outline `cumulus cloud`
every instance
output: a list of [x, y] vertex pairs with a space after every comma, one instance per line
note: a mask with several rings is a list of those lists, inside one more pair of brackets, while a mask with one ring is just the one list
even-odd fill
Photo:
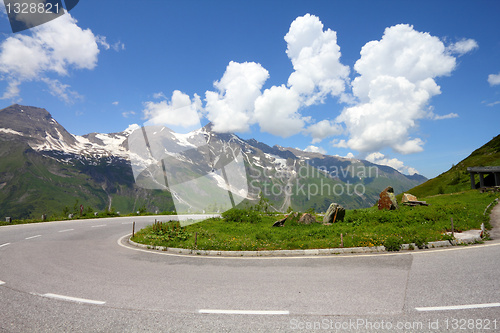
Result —
[[390, 159], [385, 156], [385, 155], [379, 152], [375, 152], [370, 154], [365, 158], [366, 160], [375, 164], [382, 165], [390, 166], [391, 167], [402, 173], [412, 175], [419, 172], [417, 170], [411, 167], [407, 166], [405, 166], [403, 162], [395, 158]]
[[304, 149], [304, 151], [309, 152], [325, 154], [327, 153], [326, 150], [321, 147], [316, 146], [312, 145], [310, 145]]
[[47, 84], [52, 94], [67, 102], [71, 102], [75, 94], [69, 91], [69, 87], [56, 80], [47, 78], [50, 73], [66, 77], [71, 69], [84, 69], [91, 70], [95, 68], [97, 64], [99, 51], [98, 44], [100, 38], [94, 35], [90, 29], [83, 29], [78, 26], [76, 21], [69, 13], [54, 20], [31, 29], [29, 35], [19, 34], [9, 37], [0, 44], [0, 79], [6, 81], [8, 86], [2, 97], [10, 99], [18, 96], [20, 92], [19, 86], [25, 81], [40, 80]]
[[258, 98], [255, 102], [255, 118], [258, 122], [262, 131], [285, 137], [299, 133], [303, 129], [304, 125], [308, 118], [303, 118], [298, 112], [299, 105], [298, 94], [294, 91], [283, 86], [273, 86], [273, 87], [264, 91], [263, 95]]
[[144, 108], [143, 112], [145, 119], [147, 119], [149, 125], [161, 125], [173, 127], [178, 127], [186, 129], [195, 126], [199, 127], [200, 121], [198, 112], [202, 110], [202, 105], [200, 97], [195, 93], [192, 99], [187, 94], [175, 89], [170, 100], [167, 99], [159, 102], [155, 102], [149, 101], [144, 103]]
[[[345, 87], [348, 80], [349, 68], [340, 63], [340, 48], [337, 43], [337, 37], [336, 32], [329, 29], [325, 30], [319, 18], [313, 15], [308, 14], [295, 19], [291, 24], [289, 30], [284, 38], [287, 43], [287, 48], [286, 52], [292, 63], [294, 70], [289, 77], [286, 85], [273, 86], [261, 92], [262, 87], [269, 76], [268, 72], [259, 64], [253, 63], [240, 63], [230, 62], [221, 80], [214, 83], [218, 91], [206, 91], [206, 105], [205, 110], [208, 118], [214, 125], [214, 130], [222, 132], [244, 132], [249, 130], [252, 124], [259, 124], [261, 131], [285, 137], [300, 133], [312, 119], [301, 114], [301, 108], [323, 102], [329, 96], [341, 97], [345, 92]], [[319, 140], [327, 133], [332, 133], [335, 126], [331, 125], [326, 129], [325, 123], [309, 128], [308, 133], [312, 134], [314, 140]]]
[[[429, 117], [431, 112], [427, 106], [432, 97], [441, 93], [440, 88], [433, 79], [438, 77], [450, 75], [456, 66], [456, 60], [440, 39], [429, 34], [416, 31], [411, 25], [401, 24], [386, 29], [381, 40], [368, 42], [361, 50], [361, 57], [355, 64], [354, 68], [359, 75], [352, 81], [352, 90], [359, 103], [351, 107], [346, 107], [336, 121], [344, 123], [349, 134], [349, 139], [336, 142], [337, 147], [347, 147], [362, 152], [375, 152], [389, 146], [398, 153], [408, 154], [422, 151], [424, 142], [419, 138], [412, 138], [411, 133], [418, 125], [418, 120]], [[471, 40], [456, 43], [453, 48], [458, 52], [464, 52], [473, 48]], [[455, 117], [455, 113], [444, 116], [437, 116], [432, 119], [442, 119]]]
[[491, 86], [498, 85], [500, 84], [500, 73], [496, 74], [490, 74], [488, 77], [488, 82]]
[[314, 15], [307, 14], [295, 19], [292, 23], [288, 32], [284, 38], [287, 43], [287, 54], [291, 61], [294, 69], [288, 80], [288, 86], [296, 91], [301, 97], [302, 103], [307, 106], [324, 101], [325, 97], [329, 95], [334, 96], [339, 96], [344, 92], [349, 73], [349, 67], [341, 64], [340, 60], [341, 54], [339, 45], [337, 43], [337, 36], [336, 32], [329, 29], [324, 31], [322, 22]]
[[252, 62], [239, 63], [231, 61], [227, 67], [222, 79], [213, 83], [218, 92], [210, 91], [205, 92], [206, 100], [206, 105], [205, 110], [208, 118], [214, 125], [213, 130], [219, 132], [245, 132], [249, 131], [251, 123], [253, 123], [254, 105], [256, 99], [260, 96], [263, 85], [269, 76], [268, 71], [259, 64]]
[[339, 135], [343, 133], [343, 129], [341, 125], [326, 119], [309, 126], [304, 132], [307, 134], [311, 135], [313, 139], [311, 143], [317, 143], [328, 137], [335, 136]]

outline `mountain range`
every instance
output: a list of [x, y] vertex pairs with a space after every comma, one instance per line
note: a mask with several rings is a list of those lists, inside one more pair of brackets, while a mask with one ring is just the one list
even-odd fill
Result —
[[[0, 111], [0, 216], [10, 216], [14, 218], [38, 218], [43, 214], [58, 216], [71, 212], [82, 206], [86, 212], [114, 210], [125, 214], [138, 211], [161, 212], [177, 210], [186, 211], [219, 211], [228, 207], [217, 206], [216, 197], [231, 192], [231, 200], [244, 206], [254, 204], [262, 197], [267, 198], [273, 210], [285, 211], [289, 208], [302, 211], [312, 208], [319, 212], [326, 210], [331, 202], [337, 202], [349, 209], [368, 207], [376, 203], [380, 192], [390, 184], [397, 192], [403, 192], [428, 180], [417, 174], [411, 176], [405, 175], [390, 167], [374, 164], [367, 161], [320, 154], [276, 145], [272, 147], [253, 139], [243, 140], [234, 134], [213, 132], [211, 124], [190, 133], [179, 134], [164, 126], [131, 128], [119, 133], [92, 133], [81, 136], [71, 134], [43, 108], [15, 104]], [[233, 169], [246, 181], [229, 184], [224, 170], [229, 168], [232, 161], [239, 161], [240, 169]], [[187, 193], [179, 193], [178, 185], [193, 182]], [[192, 197], [196, 206], [180, 199], [182, 195]], [[149, 134], [144, 143], [139, 139], [142, 134]], [[152, 151], [147, 153], [138, 142]], [[181, 206], [174, 202], [186, 203]], [[162, 155], [155, 154], [161, 150]]]

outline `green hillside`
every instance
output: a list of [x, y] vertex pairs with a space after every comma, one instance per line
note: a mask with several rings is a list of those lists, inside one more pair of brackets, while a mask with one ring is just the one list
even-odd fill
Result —
[[25, 143], [0, 140], [0, 217], [9, 216], [15, 219], [40, 218], [42, 214], [47, 214], [48, 218], [60, 217], [66, 214], [79, 212], [80, 205], [84, 206], [85, 212], [103, 211], [111, 206], [113, 210], [125, 213], [131, 213], [144, 207], [150, 211], [173, 211], [173, 203], [168, 192], [141, 189], [134, 186], [134, 179], [129, 164], [118, 164], [110, 165], [102, 161], [97, 161], [92, 165], [85, 165], [81, 163], [63, 163], [34, 151]]
[[434, 178], [408, 191], [408, 192], [417, 196], [418, 197], [424, 197], [438, 194], [453, 193], [471, 189], [470, 176], [467, 170], [468, 167], [485, 166], [500, 166], [500, 135], [497, 135], [496, 137], [475, 151], [469, 156], [454, 166], [449, 170]]

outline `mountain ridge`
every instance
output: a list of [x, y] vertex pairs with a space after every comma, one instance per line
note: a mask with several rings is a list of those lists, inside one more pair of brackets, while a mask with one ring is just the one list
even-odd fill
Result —
[[[0, 197], [0, 214], [32, 216], [49, 211], [60, 211], [75, 201], [79, 202], [98, 210], [115, 208], [125, 213], [132, 212], [141, 207], [153, 212], [173, 210], [171, 190], [168, 186], [156, 188], [142, 188], [136, 184], [131, 164], [130, 136], [133, 130], [107, 134], [101, 133], [91, 133], [81, 136], [71, 134], [53, 118], [46, 109], [15, 104], [0, 111], [0, 156], [4, 159], [0, 163], [0, 187], [5, 191]], [[165, 127], [151, 129], [151, 141], [158, 137], [160, 145], [169, 155], [168, 167], [173, 172], [178, 172], [179, 167], [187, 163], [193, 167], [190, 177], [208, 174], [211, 182], [225, 191], [225, 186], [218, 175], [210, 172], [214, 170], [214, 157], [219, 158], [222, 151], [240, 150], [245, 163], [249, 188], [245, 198], [247, 204], [255, 200], [269, 188], [289, 189], [294, 190], [293, 194], [271, 193], [267, 196], [276, 210], [286, 210], [290, 205], [295, 210], [315, 209], [324, 211], [331, 201], [340, 202], [348, 208], [359, 208], [373, 205], [379, 193], [385, 186], [392, 185], [396, 191], [403, 191], [419, 183], [422, 179], [414, 179], [386, 166], [381, 166], [365, 161], [302, 151], [298, 149], [267, 145], [254, 139], [244, 140], [231, 133], [215, 133], [209, 125], [194, 132], [203, 136], [209, 144], [206, 152], [187, 149], [196, 146], [193, 134], [178, 134]], [[311, 195], [311, 191], [322, 186], [321, 189], [344, 188], [355, 183], [367, 190], [353, 195]], [[375, 167], [377, 171], [376, 177], [366, 177], [355, 169]], [[61, 199], [44, 203], [38, 198], [47, 198], [47, 192]], [[21, 176], [23, 172], [34, 182], [32, 188]], [[311, 173], [313, 177], [301, 177], [300, 172]], [[68, 183], [72, 189], [71, 194], [66, 192]], [[344, 172], [335, 174], [331, 172], [340, 169]], [[12, 182], [15, 178], [19, 182], [18, 186]], [[58, 189], [66, 196], [56, 194]], [[309, 193], [305, 194], [303, 187], [308, 189]], [[31, 207], [22, 213], [24, 207]], [[145, 164], [152, 162], [144, 159]], [[17, 169], [10, 166], [17, 165]]]

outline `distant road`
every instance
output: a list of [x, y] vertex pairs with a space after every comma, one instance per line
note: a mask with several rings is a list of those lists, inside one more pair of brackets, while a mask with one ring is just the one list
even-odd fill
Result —
[[500, 332], [500, 240], [494, 240], [483, 245], [392, 254], [286, 258], [216, 258], [176, 256], [134, 248], [119, 240], [132, 231], [132, 222], [136, 221], [136, 231], [155, 220], [169, 220], [172, 216], [145, 216], [87, 220], [78, 220], [0, 227], [0, 332], [154, 332], [242, 332], [311, 331], [316, 326], [316, 331], [387, 332], [409, 331], [416, 332], [469, 332], [473, 330], [460, 330], [460, 324], [484, 327], [477, 332]]

